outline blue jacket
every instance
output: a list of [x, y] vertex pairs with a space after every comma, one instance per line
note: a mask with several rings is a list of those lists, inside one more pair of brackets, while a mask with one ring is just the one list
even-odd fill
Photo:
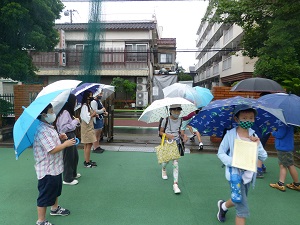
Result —
[[285, 125], [278, 127], [278, 130], [271, 133], [275, 138], [275, 148], [280, 151], [287, 151], [285, 152], [293, 151], [294, 149], [294, 130], [293, 126], [287, 126]]
[[[229, 167], [231, 167], [234, 147], [234, 142], [236, 138], [237, 140], [237, 134], [236, 129], [238, 128], [232, 128], [234, 129], [229, 130], [224, 137], [219, 147], [218, 153], [218, 157], [223, 163], [226, 166], [225, 175], [226, 178], [229, 182], [230, 178]], [[267, 158], [267, 153], [263, 147], [261, 143], [260, 142], [257, 149], [258, 151], [258, 157], [261, 161], [265, 161]], [[235, 174], [239, 174], [241, 171], [237, 168], [232, 167], [232, 173]], [[248, 128], [249, 136], [251, 136], [254, 134], [254, 130]], [[228, 149], [230, 149], [229, 153], [227, 153]], [[253, 186], [255, 182], [255, 180], [253, 180]], [[254, 179], [255, 179], [255, 176], [254, 175]]]

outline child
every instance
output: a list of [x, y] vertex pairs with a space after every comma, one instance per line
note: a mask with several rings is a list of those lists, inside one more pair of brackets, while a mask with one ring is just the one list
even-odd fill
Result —
[[199, 150], [203, 150], [203, 144], [201, 138], [200, 132], [195, 128], [188, 125], [188, 124], [192, 119], [194, 116], [198, 114], [200, 110], [196, 110], [196, 111], [190, 113], [189, 115], [182, 117], [183, 120], [181, 128], [181, 131], [185, 132], [186, 128], [187, 127], [188, 127], [190, 131], [193, 135], [190, 139], [191, 142], [193, 142], [195, 141], [194, 137], [196, 136], [199, 142]]
[[[62, 188], [62, 174], [64, 166], [63, 165], [63, 157], [62, 150], [75, 144], [75, 138], [66, 141], [67, 137], [64, 133], [59, 135], [51, 124], [56, 120], [56, 116], [53, 112], [53, 108], [50, 103], [41, 113], [41, 114], [38, 118], [41, 122], [38, 126], [34, 137], [33, 150], [35, 162], [35, 168], [38, 180], [38, 185], [39, 195], [37, 201], [37, 207], [38, 219], [35, 225], [53, 225], [45, 219], [47, 207], [51, 206], [50, 215], [55, 215], [66, 216], [70, 214], [69, 210], [63, 208], [58, 205], [58, 198], [61, 194]], [[65, 140], [62, 145], [60, 139]]]
[[293, 155], [294, 145], [294, 129], [292, 125], [286, 126], [287, 125], [283, 125], [279, 127], [277, 131], [272, 132], [272, 134], [275, 138], [275, 147], [277, 151], [278, 156], [279, 168], [280, 168], [279, 181], [276, 183], [271, 183], [270, 186], [284, 192], [285, 188], [284, 184], [287, 173], [287, 169], [289, 172], [293, 180], [293, 183], [287, 184], [285, 185], [290, 189], [300, 191], [300, 185], [298, 177], [298, 173], [294, 165]]
[[[58, 117], [56, 123], [56, 128], [59, 133], [65, 133], [69, 139], [76, 138], [75, 129], [80, 123], [79, 117], [76, 119], [74, 109], [76, 105], [76, 97], [74, 94], [70, 94], [67, 101], [61, 110], [58, 114]], [[76, 145], [66, 148], [63, 152], [64, 171], [63, 174], [63, 184], [70, 185], [74, 185], [78, 184], [78, 178], [81, 177], [81, 173], [77, 173], [77, 168], [79, 159], [78, 152]]]
[[240, 174], [242, 177], [241, 193], [242, 197], [242, 202], [239, 203], [235, 203], [230, 199], [226, 201], [220, 200], [218, 202], [218, 212], [217, 217], [220, 222], [225, 222], [226, 219], [225, 216], [229, 208], [235, 206], [236, 210], [236, 214], [235, 225], [243, 225], [246, 223], [246, 219], [249, 215], [248, 200], [247, 202], [248, 191], [250, 187], [250, 183], [252, 180], [255, 181], [256, 176], [254, 172], [248, 171], [243, 171], [240, 169], [232, 167], [231, 166], [235, 139], [240, 139], [242, 140], [256, 142], [258, 145], [258, 158], [263, 161], [267, 159], [267, 154], [262, 145], [257, 135], [254, 135], [254, 130], [250, 129], [254, 122], [257, 111], [250, 106], [246, 105], [237, 105], [233, 113], [234, 119], [238, 124], [239, 127], [233, 128], [226, 133], [220, 145], [218, 152], [218, 157], [223, 163], [226, 167], [226, 179], [230, 182], [230, 173], [229, 167], [231, 167], [233, 174]]
[[81, 141], [84, 145], [84, 160], [85, 158], [84, 164], [83, 162], [85, 168], [93, 168], [97, 166], [97, 163], [90, 160], [91, 146], [92, 148], [93, 142], [97, 141], [95, 134], [94, 128], [93, 117], [97, 117], [99, 115], [91, 108], [90, 103], [94, 100], [92, 92], [88, 90], [86, 90], [83, 95], [82, 102], [82, 106], [80, 114], [81, 122]]
[[[165, 132], [166, 136], [166, 140], [173, 140], [177, 142], [178, 145], [180, 142], [180, 135], [182, 135], [183, 141], [186, 142], [187, 138], [186, 134], [180, 133], [181, 119], [179, 119], [179, 115], [180, 115], [182, 109], [180, 104], [174, 104], [170, 106], [170, 116], [168, 117], [168, 121], [167, 126], [165, 126], [166, 122], [166, 118], [164, 118], [161, 124], [160, 130], [159, 134], [160, 133], [161, 137]], [[179, 169], [178, 164], [178, 160], [173, 160], [173, 175], [174, 181], [173, 186], [173, 190], [175, 194], [179, 194], [182, 192], [181, 191], [178, 186], [178, 175]], [[164, 162], [163, 164], [162, 162], [162, 179], [165, 179], [164, 180], [168, 179], [166, 169], [168, 162]]]

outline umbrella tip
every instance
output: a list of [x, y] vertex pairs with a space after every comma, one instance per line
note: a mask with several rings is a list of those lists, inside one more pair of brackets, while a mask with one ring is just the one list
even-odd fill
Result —
[[24, 106], [21, 107], [24, 109], [26, 109], [26, 107]]

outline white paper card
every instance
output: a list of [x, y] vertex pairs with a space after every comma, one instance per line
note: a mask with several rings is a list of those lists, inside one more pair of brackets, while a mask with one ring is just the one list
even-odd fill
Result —
[[257, 143], [255, 142], [244, 141], [239, 139], [236, 139], [234, 145], [234, 149], [232, 162], [232, 166], [238, 168], [255, 172], [257, 171]]

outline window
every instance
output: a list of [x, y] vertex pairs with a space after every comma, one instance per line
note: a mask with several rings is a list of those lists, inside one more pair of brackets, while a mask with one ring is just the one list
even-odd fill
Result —
[[147, 44], [127, 44], [125, 45], [126, 55], [126, 61], [129, 62], [147, 62]]
[[223, 71], [231, 68], [231, 62], [232, 58], [230, 57], [229, 57], [224, 60], [223, 61], [223, 68], [222, 66]]
[[172, 54], [160, 54], [160, 63], [167, 63], [172, 64]]

